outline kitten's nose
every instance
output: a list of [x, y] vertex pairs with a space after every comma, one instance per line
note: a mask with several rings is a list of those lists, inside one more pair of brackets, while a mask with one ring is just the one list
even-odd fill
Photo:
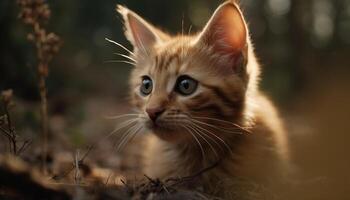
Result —
[[153, 122], [157, 121], [155, 120], [166, 110], [162, 107], [155, 107], [153, 108], [147, 108], [146, 111], [148, 115]]

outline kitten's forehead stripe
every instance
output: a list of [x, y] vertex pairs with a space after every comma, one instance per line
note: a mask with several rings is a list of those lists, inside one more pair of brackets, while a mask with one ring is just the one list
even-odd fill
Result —
[[157, 54], [155, 57], [155, 64], [153, 65], [158, 66], [159, 64], [159, 56]]
[[[169, 70], [170, 64], [176, 61], [178, 65], [180, 62], [180, 58], [179, 53], [180, 49], [178, 48], [177, 50], [173, 52], [174, 51], [166, 51], [159, 53], [156, 57], [158, 61], [154, 67], [155, 67], [154, 70], [158, 70], [161, 71], [165, 70]], [[177, 68], [179, 66], [173, 66]]]

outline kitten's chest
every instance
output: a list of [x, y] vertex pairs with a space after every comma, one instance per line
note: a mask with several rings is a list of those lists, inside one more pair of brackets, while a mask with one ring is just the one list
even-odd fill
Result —
[[212, 180], [217, 179], [221, 179], [221, 177], [230, 177], [234, 175], [233, 167], [234, 165], [234, 158], [228, 155], [221, 157], [221, 158], [214, 154], [210, 155], [210, 153], [204, 153], [205, 159], [205, 163], [203, 160], [203, 155], [199, 149], [178, 149], [172, 146], [152, 135], [147, 138], [146, 146], [143, 153], [144, 165], [144, 173], [154, 178], [159, 178], [164, 180], [175, 177], [182, 177], [197, 176], [194, 178], [208, 179]]

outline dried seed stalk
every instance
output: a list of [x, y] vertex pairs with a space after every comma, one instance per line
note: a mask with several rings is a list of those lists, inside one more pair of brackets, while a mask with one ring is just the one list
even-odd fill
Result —
[[41, 125], [42, 143], [42, 147], [43, 171], [46, 172], [46, 164], [48, 140], [48, 112], [47, 91], [46, 80], [48, 76], [49, 70], [49, 64], [55, 54], [59, 51], [61, 44], [61, 40], [55, 33], [49, 32], [48, 33], [44, 26], [44, 23], [47, 23], [50, 17], [51, 13], [48, 3], [43, 0], [18, 0], [17, 3], [20, 9], [19, 13], [19, 17], [23, 22], [25, 24], [30, 26], [32, 30], [27, 36], [27, 38], [30, 42], [34, 43], [37, 51], [37, 55], [38, 63], [37, 67], [38, 81], [38, 85], [41, 101], [40, 114], [41, 112]]

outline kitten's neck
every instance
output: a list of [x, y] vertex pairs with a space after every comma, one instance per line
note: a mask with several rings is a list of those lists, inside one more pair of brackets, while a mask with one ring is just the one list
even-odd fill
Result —
[[222, 142], [216, 138], [209, 139], [205, 137], [206, 141], [202, 138], [199, 138], [191, 140], [186, 143], [180, 143], [176, 144], [168, 142], [163, 141], [165, 153], [171, 155], [171, 159], [172, 158], [176, 157], [176, 164], [173, 165], [177, 172], [186, 172], [181, 176], [189, 176], [194, 174], [201, 170], [209, 167], [224, 160], [232, 159], [234, 157], [231, 155], [235, 154], [235, 147], [240, 140], [240, 136], [236, 135], [237, 136], [226, 137], [222, 137]]

